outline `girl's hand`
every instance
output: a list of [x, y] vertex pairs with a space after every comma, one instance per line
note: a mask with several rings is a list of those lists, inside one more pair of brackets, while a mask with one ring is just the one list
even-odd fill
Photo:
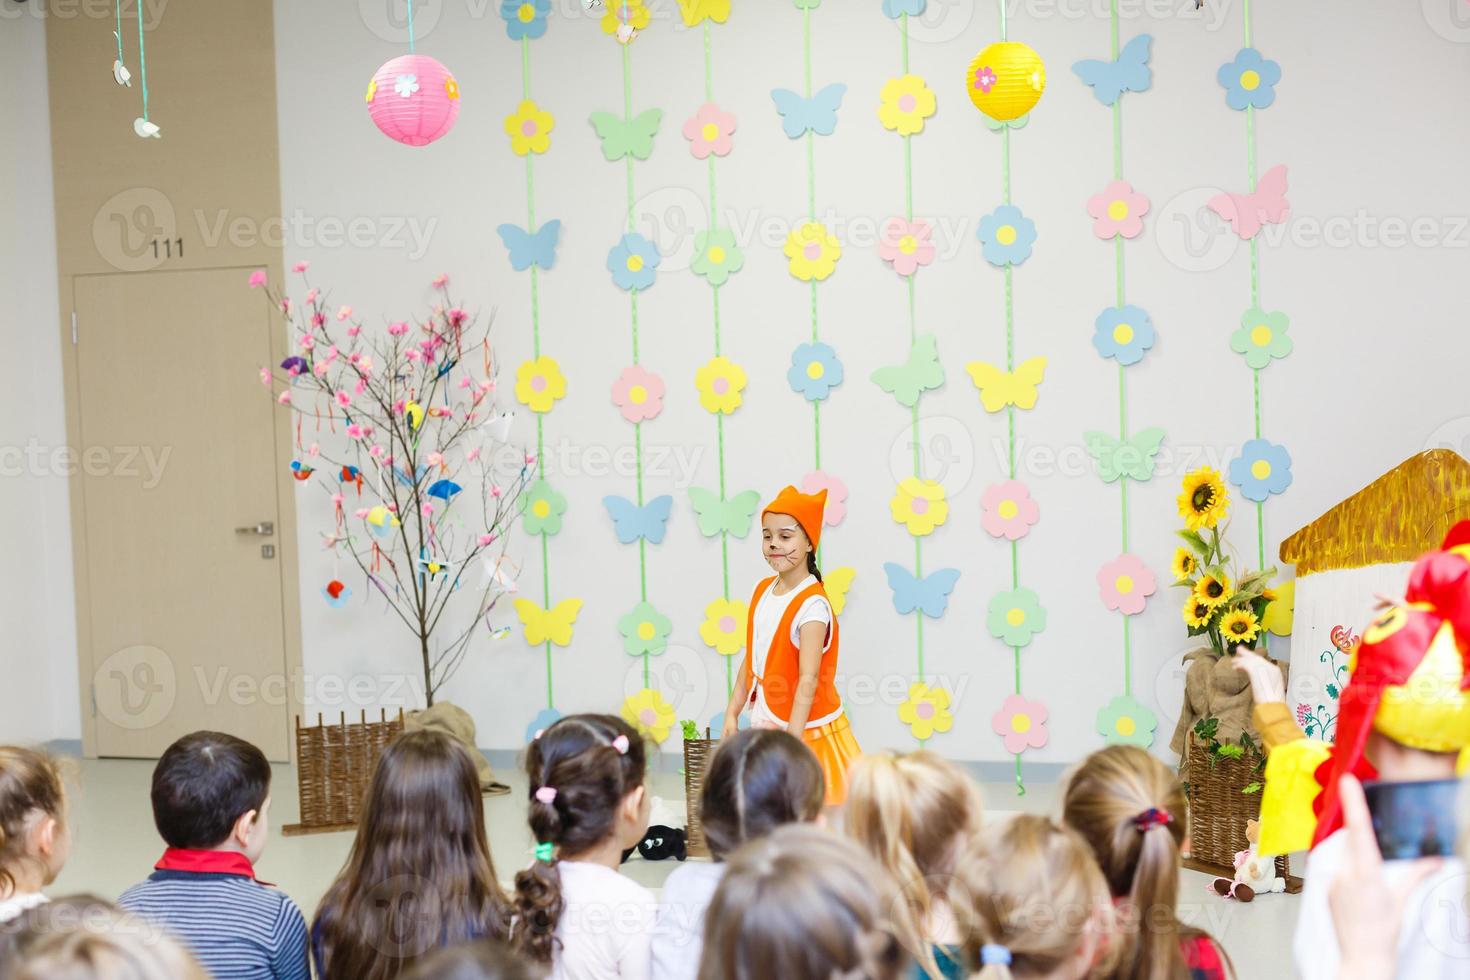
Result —
[[739, 727], [739, 720], [738, 715], [732, 715], [727, 712], [722, 727], [720, 737], [722, 740], [733, 736], [738, 733]]
[[1238, 649], [1234, 657], [1233, 665], [1235, 669], [1245, 672], [1250, 680], [1254, 702], [1258, 704], [1271, 703], [1285, 703], [1284, 677], [1279, 666], [1255, 652], [1242, 647]]

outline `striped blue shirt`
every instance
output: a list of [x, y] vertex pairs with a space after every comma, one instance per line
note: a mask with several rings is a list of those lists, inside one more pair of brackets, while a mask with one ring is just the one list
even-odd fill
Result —
[[160, 870], [120, 895], [118, 906], [164, 926], [189, 949], [215, 980], [309, 980], [307, 933], [302, 913], [293, 901], [283, 893], [241, 875], [224, 873]]

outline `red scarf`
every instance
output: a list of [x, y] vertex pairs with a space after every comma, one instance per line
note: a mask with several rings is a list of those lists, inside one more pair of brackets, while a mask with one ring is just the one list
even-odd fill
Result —
[[169, 847], [155, 865], [156, 870], [233, 875], [248, 878], [260, 884], [270, 886], [269, 882], [261, 881], [256, 877], [252, 862], [241, 852], [175, 848]]

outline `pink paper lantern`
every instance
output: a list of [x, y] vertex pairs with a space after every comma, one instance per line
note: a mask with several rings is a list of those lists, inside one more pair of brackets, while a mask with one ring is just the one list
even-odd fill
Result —
[[384, 134], [397, 141], [412, 146], [425, 146], [445, 135], [454, 126], [460, 107], [460, 94], [457, 81], [442, 63], [430, 56], [411, 54], [391, 59], [378, 69], [368, 87], [366, 99], [372, 120]]

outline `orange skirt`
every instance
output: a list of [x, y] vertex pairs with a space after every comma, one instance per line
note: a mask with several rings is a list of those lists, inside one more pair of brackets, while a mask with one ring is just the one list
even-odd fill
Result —
[[861, 749], [852, 733], [848, 718], [845, 713], [834, 721], [816, 728], [810, 728], [804, 731], [804, 741], [816, 756], [825, 776], [826, 785], [825, 806], [838, 806], [844, 804], [847, 796], [847, 772], [849, 767], [861, 754]]

